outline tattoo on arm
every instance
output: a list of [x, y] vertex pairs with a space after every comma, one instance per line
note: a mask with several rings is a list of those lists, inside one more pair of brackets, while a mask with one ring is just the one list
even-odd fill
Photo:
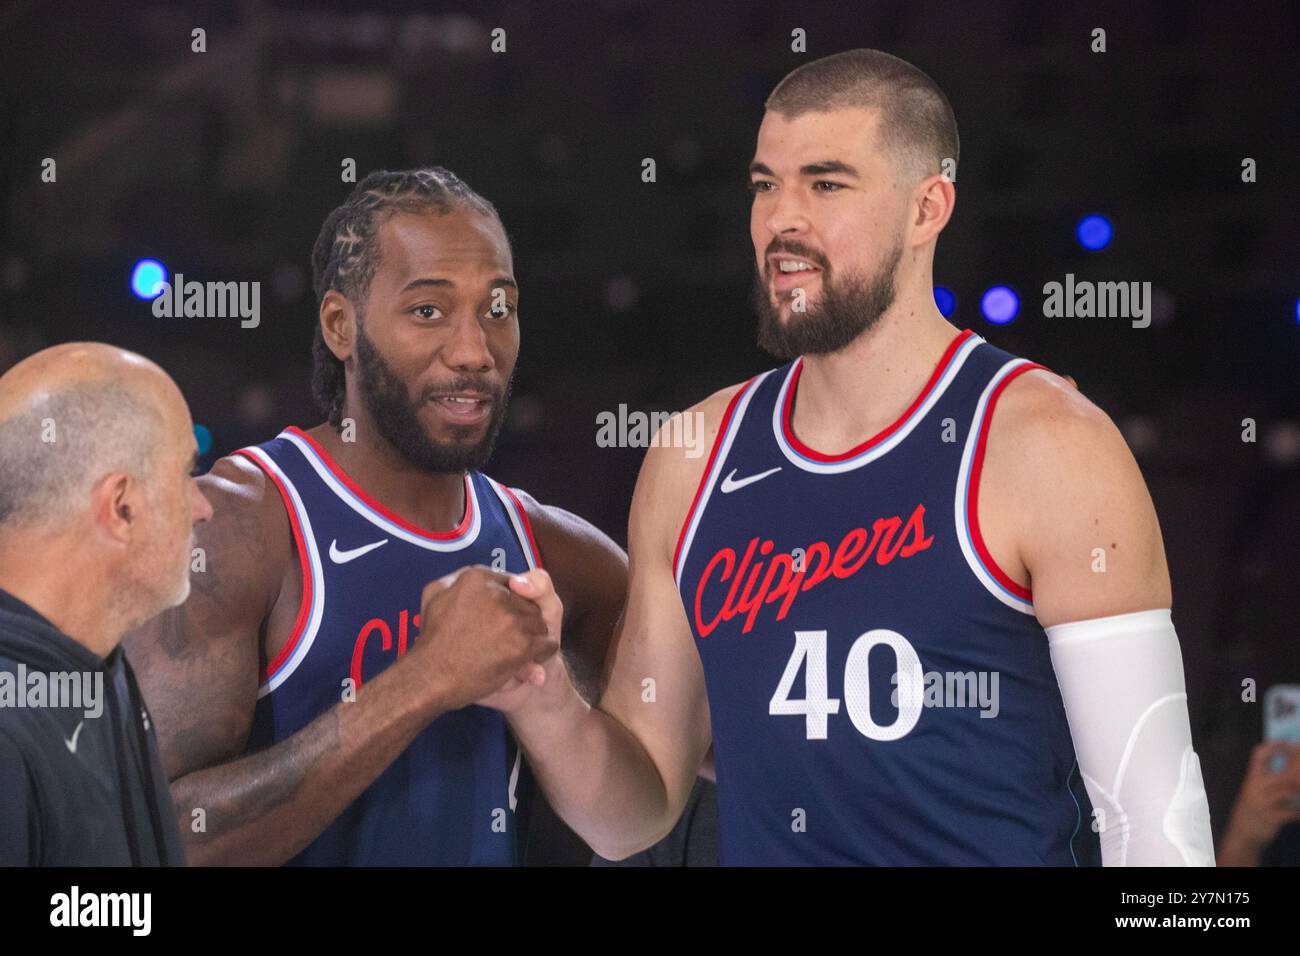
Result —
[[296, 734], [266, 749], [246, 756], [233, 763], [192, 774], [176, 783], [178, 811], [185, 826], [195, 807], [206, 810], [206, 831], [193, 833], [193, 842], [204, 843], [253, 823], [297, 797], [316, 763], [326, 754], [341, 749], [338, 707], [334, 707]]

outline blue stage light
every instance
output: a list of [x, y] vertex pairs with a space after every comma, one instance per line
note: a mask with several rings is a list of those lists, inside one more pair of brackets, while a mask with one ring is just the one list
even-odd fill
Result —
[[1011, 322], [1017, 317], [1020, 303], [1017, 295], [1010, 287], [1003, 285], [996, 285], [986, 290], [981, 299], [981, 310], [985, 318], [990, 322], [996, 324], [1005, 324]]
[[1076, 227], [1076, 236], [1079, 242], [1085, 249], [1096, 251], [1104, 248], [1110, 243], [1113, 233], [1112, 225], [1108, 219], [1100, 215], [1094, 214], [1086, 216], [1080, 220]]
[[934, 286], [934, 298], [938, 309], [945, 318], [950, 317], [954, 311], [956, 306], [956, 297], [954, 293], [946, 287], [940, 286]]
[[166, 268], [161, 262], [153, 259], [141, 259], [135, 263], [131, 276], [131, 287], [134, 294], [139, 298], [149, 300], [154, 298], [162, 291], [158, 286], [162, 283], [167, 281], [168, 275]]

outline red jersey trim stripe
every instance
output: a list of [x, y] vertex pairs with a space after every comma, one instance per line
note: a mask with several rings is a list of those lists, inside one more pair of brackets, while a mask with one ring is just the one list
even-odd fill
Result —
[[990, 395], [980, 426], [980, 430], [972, 462], [967, 497], [966, 509], [972, 544], [984, 566], [1004, 588], [1028, 603], [1032, 603], [1032, 592], [1009, 577], [995, 561], [987, 549], [978, 523], [978, 505], [979, 483], [993, 412], [1001, 394], [1009, 384], [1022, 374], [1034, 369], [1050, 370], [1038, 363], [1027, 363], [1016, 368], [1006, 375]]
[[673, 568], [675, 578], [679, 572], [679, 565], [688, 531], [694, 519], [701, 500], [712, 481], [719, 451], [728, 435], [735, 411], [743, 396], [753, 388], [755, 383], [761, 376], [755, 376], [738, 389], [731, 399], [725, 411], [712, 447], [709, 458], [679, 532], [673, 558]]
[[516, 511], [526, 536], [526, 542], [532, 554], [534, 565], [539, 568], [543, 566], [540, 550], [537, 544], [530, 519], [526, 511], [514, 490], [507, 486], [498, 482], [495, 486], [506, 495]]
[[975, 334], [972, 330], [966, 329], [956, 335], [943, 353], [922, 390], [912, 403], [895, 422], [865, 442], [843, 453], [832, 455], [825, 454], [807, 446], [796, 437], [792, 428], [792, 410], [794, 398], [803, 366], [803, 358], [799, 357], [792, 374], [792, 380], [787, 387], [781, 417], [781, 427], [786, 441], [801, 455], [816, 462], [833, 463], [845, 461], [869, 451], [899, 430], [924, 403], [944, 374], [962, 345]]
[[465, 510], [463, 518], [456, 528], [445, 532], [437, 532], [419, 527], [407, 521], [375, 500], [340, 467], [317, 441], [296, 426], [289, 426], [285, 430], [305, 441], [335, 478], [355, 496], [359, 502], [380, 516], [409, 532], [429, 540], [440, 541], [454, 540], [463, 537], [473, 525], [473, 498], [468, 473], [464, 477]]
[[280, 478], [271, 471], [254, 455], [242, 449], [233, 453], [253, 462], [274, 483], [281, 497], [288, 515], [299, 559], [303, 591], [299, 609], [289, 638], [274, 659], [267, 664], [262, 677], [269, 680], [275, 673], [292, 655], [305, 631], [313, 600], [313, 581], [306, 543], [295, 507], [290, 495]]

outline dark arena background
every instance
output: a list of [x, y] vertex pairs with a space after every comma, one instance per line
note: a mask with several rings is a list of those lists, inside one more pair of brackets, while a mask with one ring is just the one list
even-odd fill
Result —
[[[747, 168], [767, 94], [800, 63], [859, 46], [886, 50], [924, 69], [949, 96], [962, 134], [956, 210], [937, 247], [936, 297], [950, 322], [1072, 378], [1121, 428], [1148, 482], [1167, 552], [1196, 746], [1202, 762], [1217, 845], [1227, 829], [1252, 748], [1263, 739], [1263, 696], [1272, 685], [1300, 683], [1300, 284], [1296, 175], [1300, 154], [1300, 10], [1295, 3], [815, 2], [594, 2], [372, 3], [79, 3], [23, 1], [0, 4], [0, 371], [52, 343], [100, 339], [157, 360], [180, 384], [202, 437], [204, 468], [233, 449], [321, 421], [309, 389], [316, 310], [308, 256], [322, 220], [370, 170], [445, 165], [497, 206], [510, 236], [520, 288], [521, 353], [508, 417], [488, 473], [588, 519], [625, 546], [629, 503], [644, 449], [599, 443], [598, 415], [679, 410], [777, 363], [755, 346]], [[180, 272], [188, 279], [261, 283], [261, 319], [156, 317], [147, 298], [155, 282]], [[1046, 314], [1044, 285], [1074, 281], [1150, 283], [1149, 320]], [[1300, 863], [1295, 841], [1264, 861]]]

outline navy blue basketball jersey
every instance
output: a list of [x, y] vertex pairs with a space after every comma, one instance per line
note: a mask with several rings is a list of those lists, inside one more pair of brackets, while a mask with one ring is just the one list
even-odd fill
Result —
[[[442, 534], [419, 529], [383, 507], [347, 476], [311, 436], [292, 426], [271, 441], [236, 452], [257, 464], [279, 490], [290, 520], [303, 582], [302, 601], [291, 636], [275, 659], [265, 664], [249, 746], [253, 751], [286, 739], [347, 697], [406, 653], [419, 634], [422, 590], [427, 583], [466, 565], [481, 564], [516, 573], [541, 565], [527, 517], [514, 492], [478, 472], [465, 475], [465, 514], [458, 528]], [[291, 863], [313, 865], [507, 865], [517, 862], [516, 792], [521, 758], [502, 714], [477, 705], [441, 715], [426, 727], [388, 768]]]
[[993, 408], [1007, 383], [1037, 364], [1006, 354], [968, 329], [955, 336], [924, 387], [898, 421], [852, 451], [828, 456], [803, 444], [790, 428], [803, 360], [757, 376], [735, 393], [677, 544], [674, 572], [705, 674], [716, 762], [721, 862], [730, 865], [1100, 865], [1100, 850], [1043, 629], [1034, 616], [1031, 594], [997, 567], [984, 545], [977, 520], [979, 476]]

